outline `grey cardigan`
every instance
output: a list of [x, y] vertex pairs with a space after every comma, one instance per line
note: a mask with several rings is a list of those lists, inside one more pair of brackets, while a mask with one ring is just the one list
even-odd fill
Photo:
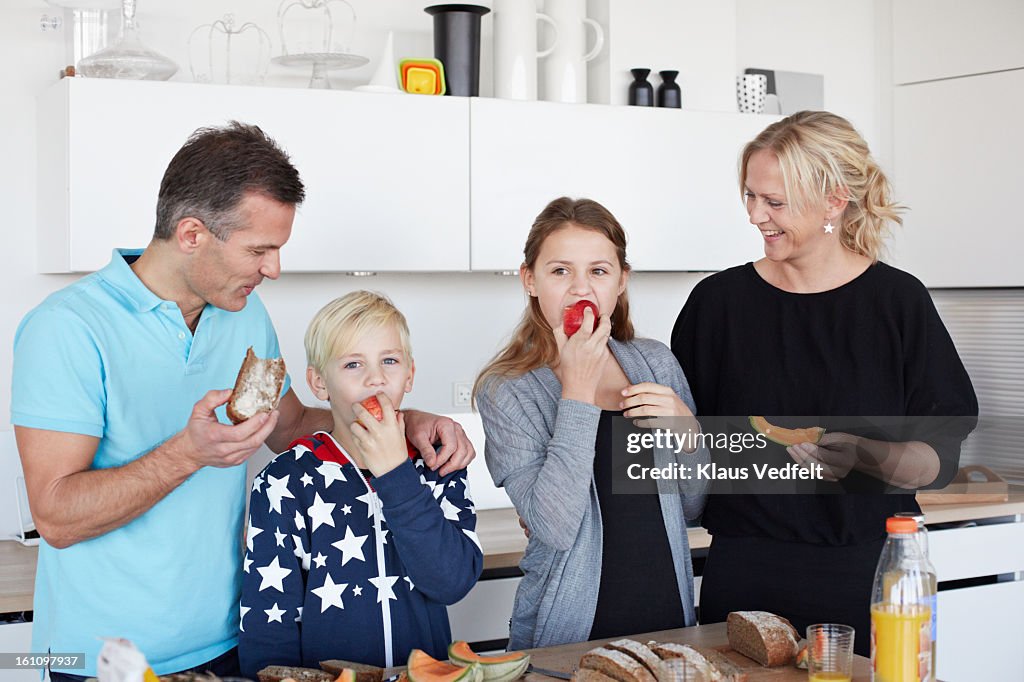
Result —
[[[602, 521], [593, 472], [594, 446], [601, 410], [594, 405], [561, 398], [561, 384], [550, 368], [544, 367], [515, 378], [488, 382], [478, 394], [478, 406], [486, 435], [485, 460], [496, 486], [504, 487], [531, 534], [520, 567], [524, 574], [516, 595], [511, 622], [509, 649], [514, 650], [588, 640], [596, 609], [602, 556]], [[696, 624], [692, 568], [685, 519], [694, 519], [702, 512], [707, 488], [707, 481], [689, 481], [680, 483], [659, 482], [661, 507], [687, 626]], [[693, 411], [693, 399], [683, 373], [670, 350], [657, 340], [641, 339], [623, 343], [610, 339], [608, 345], [631, 383], [654, 382], [671, 387]], [[655, 464], [661, 468], [678, 460], [669, 448], [654, 450]], [[703, 448], [691, 454], [679, 454], [689, 465], [709, 462], [709, 453]]]

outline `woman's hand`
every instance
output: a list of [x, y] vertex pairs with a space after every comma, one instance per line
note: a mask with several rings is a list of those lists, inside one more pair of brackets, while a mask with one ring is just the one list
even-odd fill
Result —
[[605, 368], [610, 357], [610, 351], [607, 345], [611, 330], [609, 315], [601, 315], [596, 329], [590, 331], [593, 327], [593, 311], [586, 307], [581, 328], [569, 339], [560, 324], [552, 330], [559, 350], [560, 358], [556, 373], [562, 385], [562, 398], [595, 404], [597, 391]]
[[362, 457], [362, 464], [376, 477], [383, 475], [398, 467], [408, 457], [406, 445], [404, 417], [401, 413], [396, 411], [390, 399], [384, 393], [378, 393], [377, 397], [384, 415], [380, 422], [359, 403], [353, 403], [353, 412], [358, 419], [350, 425], [350, 431]]
[[916, 489], [932, 483], [940, 473], [941, 465], [937, 454], [933, 447], [921, 441], [893, 442], [877, 440], [841, 432], [827, 432], [817, 444], [803, 443], [788, 447], [787, 451], [794, 460], [804, 466], [821, 465], [823, 480], [836, 481], [843, 479], [854, 469], [880, 480], [889, 485], [907, 489]]
[[806, 442], [787, 447], [787, 451], [796, 462], [805, 468], [809, 468], [815, 465], [821, 465], [822, 480], [834, 482], [845, 478], [858, 462], [858, 448], [861, 439], [851, 434], [840, 432], [830, 432], [823, 435], [817, 444]]
[[[700, 426], [690, 409], [672, 388], [652, 382], [644, 382], [639, 384], [631, 385], [622, 390], [623, 399], [619, 405], [624, 411], [623, 416], [634, 420], [634, 425], [639, 427], [668, 429], [683, 437], [688, 433], [700, 434]], [[683, 447], [684, 451], [691, 454], [697, 447]]]

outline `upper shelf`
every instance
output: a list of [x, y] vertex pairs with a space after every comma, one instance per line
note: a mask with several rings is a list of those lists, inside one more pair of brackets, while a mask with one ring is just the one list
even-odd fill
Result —
[[758, 256], [759, 239], [747, 223], [736, 184], [736, 162], [741, 146], [778, 117], [597, 105], [573, 105], [474, 98], [368, 94], [351, 92], [72, 78], [49, 87], [39, 97], [39, 269], [44, 272], [88, 272], [105, 266], [114, 247], [144, 247], [152, 235], [158, 187], [168, 161], [195, 129], [235, 119], [259, 125], [290, 153], [307, 187], [307, 201], [299, 210], [289, 246], [282, 251], [282, 270], [290, 272], [419, 272], [515, 270], [521, 262], [523, 243], [533, 219], [549, 200], [561, 195], [588, 196], [605, 204], [621, 221], [630, 240], [629, 255], [636, 270], [717, 270]]

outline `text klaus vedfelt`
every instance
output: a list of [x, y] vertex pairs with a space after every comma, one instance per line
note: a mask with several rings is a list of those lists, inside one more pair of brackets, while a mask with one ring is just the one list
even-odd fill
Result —
[[[695, 465], [674, 463], [664, 467], [647, 467], [636, 462], [627, 466], [627, 476], [632, 480], [748, 480], [752, 476], [758, 480], [823, 480], [823, 466], [816, 463], [803, 465], [793, 462], [783, 466], [753, 463], [749, 466], [721, 466], [713, 462]], [[658, 429], [648, 433], [630, 433], [627, 438], [627, 452], [632, 455], [651, 448], [670, 448], [678, 455], [681, 451], [692, 452], [699, 447], [716, 448], [736, 453], [749, 448], [764, 448], [768, 442], [762, 434], [719, 434], [690, 432], [681, 434], [666, 430]]]

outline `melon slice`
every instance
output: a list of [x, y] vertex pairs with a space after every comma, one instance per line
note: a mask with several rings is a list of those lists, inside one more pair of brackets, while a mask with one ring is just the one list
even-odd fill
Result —
[[502, 655], [492, 656], [482, 656], [473, 652], [466, 641], [458, 641], [450, 645], [448, 651], [451, 662], [458, 666], [479, 665], [482, 672], [482, 682], [510, 682], [520, 677], [525, 673], [530, 661], [530, 655], [523, 652], [513, 652]]
[[787, 447], [800, 443], [818, 443], [825, 432], [825, 428], [817, 427], [812, 427], [789, 429], [776, 426], [767, 421], [763, 416], [750, 416], [749, 421], [754, 430], [765, 436], [768, 440]]
[[357, 682], [357, 674], [355, 670], [350, 668], [344, 668], [334, 682]]
[[474, 663], [467, 666], [458, 666], [445, 661], [438, 661], [422, 650], [414, 649], [409, 654], [406, 673], [410, 682], [482, 682], [482, 673], [479, 665]]

